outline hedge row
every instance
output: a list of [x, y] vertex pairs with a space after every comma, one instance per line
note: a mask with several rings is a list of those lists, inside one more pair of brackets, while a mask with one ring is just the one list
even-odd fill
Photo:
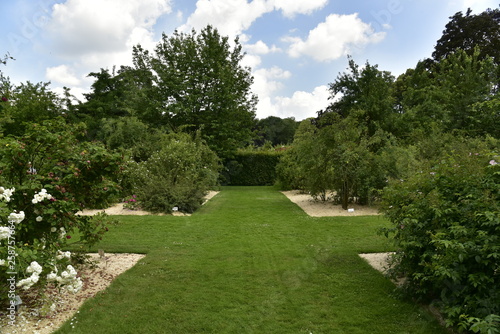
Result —
[[281, 150], [275, 150], [271, 151], [238, 151], [232, 160], [231, 160], [225, 164], [225, 169], [223, 172], [223, 183], [228, 185], [243, 186], [255, 186], [272, 185], [275, 183], [277, 175], [276, 172], [276, 167], [283, 153]]

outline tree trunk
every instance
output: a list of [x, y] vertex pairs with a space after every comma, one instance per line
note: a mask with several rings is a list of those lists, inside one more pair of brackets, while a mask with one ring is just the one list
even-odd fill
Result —
[[349, 191], [348, 186], [348, 182], [346, 181], [343, 182], [341, 198], [342, 209], [347, 210], [348, 208]]

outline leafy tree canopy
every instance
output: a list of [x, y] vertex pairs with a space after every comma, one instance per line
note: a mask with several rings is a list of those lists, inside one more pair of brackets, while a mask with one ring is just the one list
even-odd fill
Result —
[[12, 85], [7, 79], [2, 77], [0, 89], [0, 105], [0, 130], [5, 135], [22, 135], [25, 131], [28, 123], [40, 123], [46, 120], [50, 120], [65, 115], [65, 111], [62, 99], [57, 94], [50, 90], [49, 83], [38, 83], [34, 84], [30, 82], [20, 84], [19, 86]]
[[153, 84], [151, 91], [152, 97], [158, 103], [152, 111], [157, 122], [166, 123], [174, 128], [186, 128], [193, 131], [201, 130], [202, 136], [213, 150], [222, 158], [230, 157], [237, 148], [245, 145], [251, 140], [257, 99], [250, 89], [253, 79], [249, 68], [242, 67], [240, 63], [244, 55], [238, 39], [231, 45], [227, 37], [221, 36], [217, 30], [208, 25], [199, 34], [194, 30], [189, 34], [175, 31], [172, 36], [163, 35], [153, 55], [139, 47], [134, 48], [134, 60], [136, 69], [150, 71]]
[[293, 117], [283, 119], [278, 117], [272, 116], [268, 117], [257, 121], [257, 131], [258, 139], [254, 142], [260, 146], [267, 142], [275, 146], [280, 145], [290, 144], [293, 140], [294, 135], [297, 128], [298, 124]]
[[420, 62], [415, 69], [411, 69], [399, 77], [396, 83], [395, 95], [397, 103], [397, 109], [401, 115], [398, 125], [407, 133], [419, 129], [429, 132], [436, 127], [447, 132], [454, 131], [460, 131], [465, 134], [475, 136], [489, 134], [493, 135], [496, 131], [487, 124], [498, 122], [499, 115], [491, 107], [496, 103], [488, 101], [498, 100], [497, 84], [498, 78], [497, 74], [498, 68], [491, 57], [481, 58], [480, 50], [476, 47], [474, 52], [469, 55], [465, 50], [458, 50], [429, 67], [424, 62]]
[[[340, 74], [334, 82], [330, 84], [330, 99], [336, 100], [326, 108], [326, 113], [332, 112], [336, 113], [345, 118], [354, 113], [361, 117], [366, 124], [369, 135], [373, 135], [378, 129], [390, 130], [392, 123], [392, 118], [394, 113], [393, 88], [395, 79], [388, 71], [380, 71], [377, 65], [371, 65], [367, 62], [364, 68], [360, 68], [351, 57], [349, 60], [349, 72]], [[325, 112], [319, 112], [320, 117]]]
[[439, 61], [452, 53], [458, 49], [462, 49], [470, 55], [474, 52], [475, 47], [479, 47], [481, 51], [481, 58], [488, 56], [492, 57], [496, 63], [500, 62], [500, 9], [489, 9], [474, 16], [469, 8], [465, 15], [461, 12], [457, 12], [454, 16], [450, 17], [450, 21], [446, 26], [442, 36], [437, 42], [433, 56], [434, 60]]

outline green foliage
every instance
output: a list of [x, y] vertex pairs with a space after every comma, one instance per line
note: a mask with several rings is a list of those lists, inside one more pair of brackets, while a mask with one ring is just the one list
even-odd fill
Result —
[[299, 173], [293, 178], [298, 181], [302, 180], [303, 190], [309, 191], [313, 197], [319, 197], [324, 201], [328, 196], [328, 191], [335, 191], [334, 182], [335, 182], [334, 165], [330, 155], [331, 146], [325, 142], [327, 136], [321, 136], [325, 131], [320, 132], [311, 122], [311, 120], [305, 120], [299, 125], [294, 142], [292, 156], [296, 158], [294, 162], [297, 167], [287, 168], [287, 169], [280, 167], [279, 170], [284, 171], [294, 171]]
[[88, 138], [94, 140], [102, 127], [101, 119], [113, 118], [127, 115], [126, 105], [128, 101], [127, 94], [127, 85], [124, 83], [123, 76], [117, 75], [114, 71], [111, 73], [107, 70], [101, 69], [101, 72], [92, 72], [87, 76], [94, 77], [96, 81], [91, 86], [91, 92], [85, 95], [87, 101], [79, 105], [76, 112], [71, 116], [78, 120], [86, 123], [89, 130]]
[[481, 58], [492, 57], [498, 62], [500, 58], [499, 52], [500, 48], [500, 9], [488, 9], [480, 14], [472, 15], [472, 10], [469, 8], [465, 15], [461, 12], [457, 12], [454, 16], [450, 17], [450, 20], [445, 29], [442, 36], [437, 42], [435, 46], [435, 50], [432, 55], [435, 60], [439, 61], [444, 58], [453, 53], [458, 49], [465, 50], [470, 56], [474, 51], [475, 46], [481, 48]]
[[0, 70], [0, 136], [2, 136], [3, 131], [7, 123], [11, 122], [11, 118], [9, 108], [10, 110], [11, 105], [10, 101], [9, 101], [13, 87], [8, 78], [4, 77]]
[[134, 49], [134, 61], [138, 70], [148, 71], [154, 83], [150, 97], [158, 103], [150, 122], [165, 124], [175, 129], [185, 128], [193, 132], [200, 131], [203, 138], [214, 152], [223, 159], [229, 158], [237, 149], [249, 143], [252, 138], [252, 131], [257, 97], [250, 90], [253, 80], [249, 69], [241, 66], [243, 56], [242, 47], [237, 38], [231, 47], [227, 37], [221, 36], [216, 28], [208, 26], [197, 33], [194, 29], [189, 35], [175, 31], [172, 36], [163, 35], [156, 48], [153, 56], [139, 46]]
[[445, 119], [446, 130], [457, 129], [462, 129], [466, 131], [480, 130], [474, 127], [474, 122], [477, 117], [472, 111], [472, 106], [476, 103], [484, 101], [494, 90], [496, 80], [495, 69], [492, 58], [480, 59], [480, 51], [477, 47], [474, 52], [470, 55], [461, 50], [451, 54], [437, 65], [438, 75], [435, 80], [439, 82], [440, 88], [444, 93], [446, 98], [442, 102], [447, 112], [447, 116]]
[[33, 84], [29, 82], [21, 84], [18, 86], [13, 86], [6, 80], [2, 80], [2, 85], [0, 88], [0, 95], [5, 98], [0, 103], [2, 106], [0, 109], [0, 119], [4, 117], [4, 121], [0, 123], [1, 128], [0, 130], [5, 135], [22, 135], [26, 129], [29, 123], [40, 123], [44, 121], [56, 118], [64, 115], [61, 99], [53, 92], [49, 88], [49, 83], [41, 83]]
[[[407, 277], [406, 290], [414, 296], [418, 296], [426, 301], [434, 301], [446, 316], [449, 325], [458, 325], [466, 329], [476, 332], [487, 323], [498, 332], [498, 321], [490, 321], [497, 318], [500, 311], [500, 283], [498, 274], [500, 255], [500, 166], [497, 155], [472, 150], [468, 151], [466, 145], [455, 147], [455, 152], [451, 151], [434, 165], [422, 166], [420, 171], [403, 180], [394, 180], [384, 192], [384, 211], [395, 227], [384, 231], [388, 233], [394, 233], [394, 240], [398, 248], [395, 273]], [[489, 333], [485, 329], [482, 333]]]
[[470, 118], [470, 126], [474, 131], [476, 135], [481, 136], [487, 136], [489, 135], [495, 138], [500, 138], [500, 127], [497, 125], [500, 124], [500, 96], [498, 93], [490, 100], [474, 103], [471, 108], [471, 114], [475, 116]]
[[130, 116], [125, 117], [104, 119], [101, 120], [101, 129], [98, 136], [109, 149], [116, 150], [123, 152], [130, 156], [133, 160], [138, 162], [147, 160], [153, 153], [161, 149], [162, 138], [164, 134], [159, 130], [155, 128], [151, 128], [136, 117]]
[[6, 186], [25, 187], [33, 187], [32, 183], [44, 187], [65, 200], [73, 202], [80, 208], [89, 208], [108, 205], [110, 199], [118, 194], [117, 181], [119, 177], [122, 160], [120, 155], [109, 153], [101, 144], [79, 141], [77, 137], [83, 137], [85, 128], [80, 125], [68, 125], [60, 118], [40, 124], [33, 123], [26, 129], [26, 133], [19, 137], [7, 137], [2, 139], [0, 162], [2, 171], [0, 178]]
[[87, 137], [92, 140], [97, 138], [102, 139], [102, 133], [107, 131], [102, 127], [105, 125], [102, 120], [106, 120], [123, 119], [127, 117], [137, 118], [146, 124], [151, 128], [160, 128], [165, 125], [160, 111], [156, 111], [158, 102], [153, 93], [151, 74], [147, 69], [122, 66], [116, 72], [114, 67], [112, 72], [102, 69], [97, 73], [90, 73], [89, 76], [94, 77], [95, 81], [91, 87], [91, 92], [85, 95], [87, 101], [78, 105], [70, 116], [76, 120], [85, 122], [89, 130]]
[[471, 332], [476, 333], [495, 334], [500, 333], [500, 316], [494, 314], [490, 314], [483, 319], [472, 317], [467, 318], [463, 323], [462, 328], [469, 328]]
[[128, 87], [130, 83], [122, 72], [115, 73], [114, 67], [112, 73], [107, 69], [101, 69], [100, 72], [93, 72], [88, 75], [90, 77], [94, 77], [96, 80], [91, 86], [92, 91], [86, 95], [87, 103], [81, 107], [81, 112], [88, 112], [94, 119], [98, 119], [110, 117], [116, 117], [125, 116], [128, 114], [126, 106]]
[[163, 142], [161, 150], [152, 154], [148, 160], [139, 163], [130, 162], [127, 167], [128, 181], [131, 185], [129, 191], [137, 196], [141, 207], [147, 211], [170, 213], [174, 207], [183, 212], [191, 213], [200, 207], [207, 192], [215, 186], [217, 181], [219, 168], [217, 157], [199, 137], [193, 139], [190, 135], [183, 133], [168, 135]]
[[[344, 118], [350, 115], [358, 118], [358, 122], [363, 122], [369, 135], [373, 135], [379, 129], [390, 132], [394, 130], [394, 99], [392, 93], [395, 79], [389, 72], [379, 70], [377, 65], [371, 65], [367, 62], [362, 69], [350, 57], [348, 72], [339, 75], [333, 83], [330, 83], [330, 98], [337, 100], [327, 107], [326, 112], [330, 112], [338, 114]], [[358, 111], [363, 109], [364, 113], [358, 113]], [[334, 98], [340, 95], [339, 99]]]
[[411, 69], [399, 77], [396, 83], [397, 104], [397, 108], [401, 114], [397, 121], [398, 129], [396, 135], [410, 143], [412, 142], [410, 137], [415, 131], [427, 133], [437, 129], [441, 131], [446, 113], [443, 105], [438, 102], [444, 99], [442, 90], [438, 89], [435, 82], [431, 80], [429, 71], [424, 67], [423, 63], [419, 63], [415, 69]]
[[10, 56], [10, 54], [8, 53], [6, 54], [2, 57], [0, 59], [0, 64], [6, 65], [8, 60], [14, 60], [14, 58]]
[[279, 162], [276, 167], [276, 182], [277, 186], [283, 190], [305, 189], [305, 175], [302, 171], [301, 166], [298, 162], [299, 160], [298, 153], [294, 146], [291, 146], [285, 151], [281, 157]]
[[499, 113], [494, 112], [495, 102], [498, 98], [495, 93], [498, 69], [491, 58], [480, 58], [480, 50], [476, 48], [471, 55], [462, 50], [458, 50], [437, 63], [428, 65], [424, 62], [420, 62], [415, 69], [409, 70], [397, 79], [396, 92], [397, 108], [401, 115], [397, 122], [399, 130], [395, 133], [401, 137], [406, 136], [414, 131], [430, 132], [437, 130], [446, 132], [459, 131], [469, 136], [496, 135], [497, 131], [491, 122], [498, 122]]
[[244, 149], [238, 150], [233, 159], [226, 163], [225, 170], [222, 174], [226, 184], [243, 186], [272, 185], [276, 183], [276, 167], [285, 149], [286, 148], [272, 148], [269, 150]]
[[[15, 225], [15, 239], [11, 245], [18, 255], [14, 270], [19, 272], [19, 279], [30, 276], [26, 269], [31, 262], [36, 261], [43, 267], [37, 287], [44, 285], [48, 273], [54, 270], [56, 254], [75, 234], [79, 234], [81, 246], [90, 246], [96, 243], [107, 229], [107, 220], [104, 216], [92, 217], [83, 217], [75, 214], [82, 208], [106, 204], [110, 198], [118, 193], [117, 179], [120, 172], [121, 156], [110, 154], [101, 144], [80, 142], [76, 138], [82, 135], [83, 127], [68, 125], [61, 118], [37, 124], [26, 125], [25, 133], [18, 137], [5, 137], [0, 139], [0, 185], [7, 189], [16, 189], [9, 200], [0, 207], [0, 225], [11, 223], [5, 218], [13, 212], [23, 212], [25, 218]], [[0, 298], [6, 298], [6, 275], [3, 269], [0, 273]], [[0, 245], [0, 259], [7, 259], [7, 245]], [[51, 195], [34, 201], [40, 193]]]
[[390, 136], [379, 130], [372, 136], [366, 136], [367, 130], [366, 126], [358, 121], [362, 118], [363, 111], [351, 111], [351, 115], [343, 119], [341, 115], [334, 113], [326, 113], [314, 121], [315, 125], [310, 120], [306, 120], [301, 123], [295, 137], [292, 150], [287, 153], [278, 167], [280, 184], [286, 188], [297, 186], [311, 193], [312, 197], [318, 197], [324, 200], [332, 196], [338, 202], [342, 203], [343, 208], [347, 209], [348, 203], [355, 201], [364, 204], [372, 202], [376, 197], [377, 191], [384, 187], [388, 172], [384, 166], [389, 164], [382, 160], [384, 149], [390, 141]]
[[293, 140], [294, 135], [299, 123], [295, 121], [294, 117], [282, 119], [278, 117], [272, 116], [266, 117], [268, 118], [261, 119], [257, 121], [256, 129], [258, 138], [255, 141], [256, 145], [261, 146], [268, 142], [274, 146], [291, 144]]

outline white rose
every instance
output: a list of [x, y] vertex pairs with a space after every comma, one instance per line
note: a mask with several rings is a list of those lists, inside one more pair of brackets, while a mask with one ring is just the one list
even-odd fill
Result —
[[0, 226], [0, 240], [4, 239], [8, 239], [11, 234], [11, 232], [10, 228], [6, 227]]

